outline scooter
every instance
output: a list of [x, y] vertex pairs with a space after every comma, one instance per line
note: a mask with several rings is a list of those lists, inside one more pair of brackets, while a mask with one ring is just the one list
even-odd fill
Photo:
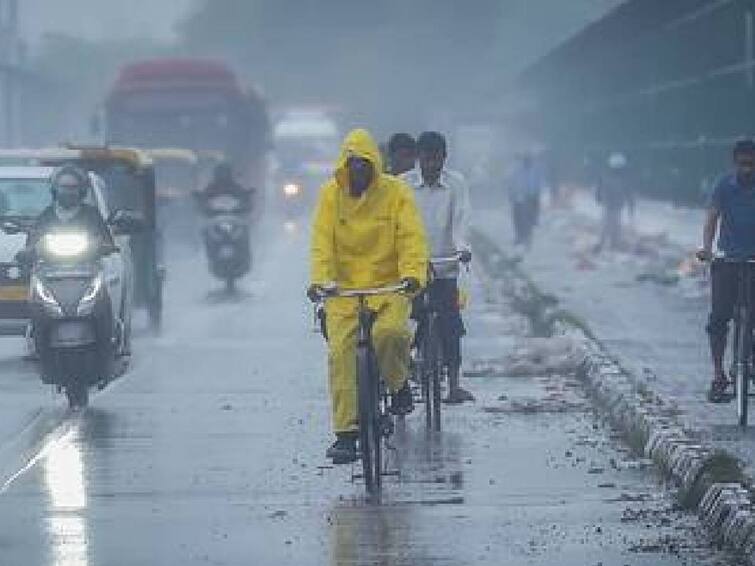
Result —
[[203, 232], [210, 273], [226, 283], [226, 289], [229, 293], [235, 290], [236, 281], [248, 273], [251, 267], [252, 258], [251, 253], [249, 216], [250, 212], [249, 198], [233, 194], [222, 194], [206, 196], [198, 192], [202, 211], [207, 220]]
[[70, 232], [48, 233], [42, 237], [33, 254], [30, 281], [31, 332], [41, 364], [43, 382], [57, 386], [58, 390], [65, 392], [70, 408], [75, 409], [87, 407], [90, 388], [95, 386], [102, 389], [115, 378], [117, 360], [128, 353], [130, 321], [130, 309], [113, 295], [119, 293], [121, 282], [116, 279], [123, 275], [108, 268], [109, 258], [120, 252], [116, 246], [96, 243], [84, 232]]

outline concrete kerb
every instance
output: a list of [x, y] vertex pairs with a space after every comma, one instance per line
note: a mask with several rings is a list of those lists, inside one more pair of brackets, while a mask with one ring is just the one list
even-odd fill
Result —
[[475, 230], [472, 235], [476, 261], [482, 272], [483, 284], [490, 295], [504, 297], [513, 308], [529, 318], [533, 335], [567, 335], [584, 345], [584, 358], [576, 374], [597, 407], [623, 435], [632, 449], [653, 461], [657, 467], [676, 487], [679, 500], [684, 507], [695, 510], [715, 543], [743, 554], [751, 565], [755, 566], [755, 515], [750, 480], [744, 477], [741, 465], [737, 458], [700, 440], [695, 433], [684, 426], [680, 412], [625, 370], [602, 343], [592, 333], [587, 324], [575, 316], [558, 309], [558, 302], [538, 288], [513, 259], [509, 258], [484, 234]]

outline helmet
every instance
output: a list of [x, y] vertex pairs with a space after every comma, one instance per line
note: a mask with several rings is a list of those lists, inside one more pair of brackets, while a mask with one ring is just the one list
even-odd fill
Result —
[[[53, 200], [58, 203], [64, 208], [73, 208], [82, 203], [86, 197], [89, 189], [90, 183], [88, 174], [83, 170], [73, 165], [64, 165], [55, 170], [51, 177], [51, 189]], [[66, 192], [60, 190], [61, 186], [66, 186]], [[77, 189], [74, 193], [72, 189]]]
[[626, 157], [623, 153], [617, 152], [613, 152], [610, 156], [608, 160], [608, 165], [610, 169], [624, 169], [627, 165], [627, 161]]

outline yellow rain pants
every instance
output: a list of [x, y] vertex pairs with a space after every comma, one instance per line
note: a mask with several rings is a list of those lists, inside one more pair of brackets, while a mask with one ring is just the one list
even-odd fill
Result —
[[[326, 307], [329, 347], [328, 363], [333, 425], [334, 432], [358, 431], [357, 406], [356, 356], [355, 347], [357, 342], [358, 322], [356, 314], [356, 301], [352, 299], [333, 299]], [[391, 296], [370, 299], [368, 306], [378, 314], [373, 327], [373, 343], [377, 356], [380, 372], [393, 393], [402, 388], [408, 378], [409, 352], [411, 335], [408, 328], [409, 300], [401, 296]]]

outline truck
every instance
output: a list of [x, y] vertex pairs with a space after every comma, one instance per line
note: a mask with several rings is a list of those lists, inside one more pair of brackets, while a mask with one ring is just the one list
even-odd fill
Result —
[[267, 175], [267, 154], [271, 144], [271, 128], [266, 104], [257, 90], [243, 87], [235, 72], [222, 61], [198, 58], [161, 58], [135, 62], [122, 67], [104, 103], [105, 140], [108, 145], [134, 146], [148, 149], [153, 148], [175, 147], [198, 151], [221, 152], [233, 166], [240, 181], [248, 186], [264, 188]]

